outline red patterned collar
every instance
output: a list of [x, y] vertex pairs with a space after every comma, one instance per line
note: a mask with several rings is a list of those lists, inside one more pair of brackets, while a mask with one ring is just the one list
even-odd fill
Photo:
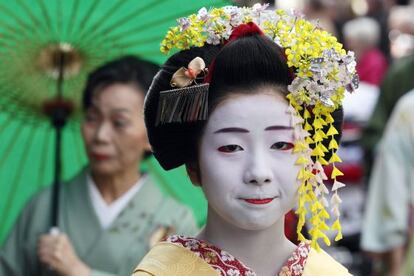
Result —
[[[190, 250], [199, 257], [201, 258], [216, 270], [220, 276], [256, 276], [256, 273], [227, 252], [215, 246], [201, 240], [194, 238], [187, 237], [176, 235], [168, 237], [166, 241], [180, 245]], [[301, 242], [286, 262], [277, 276], [298, 276], [302, 275], [310, 249], [310, 244], [307, 242]]]
[[282, 267], [279, 273], [278, 272], [278, 276], [300, 276], [303, 274], [307, 259], [309, 255], [311, 249], [310, 246], [310, 242], [306, 241], [305, 242], [301, 242], [296, 249], [288, 259]]

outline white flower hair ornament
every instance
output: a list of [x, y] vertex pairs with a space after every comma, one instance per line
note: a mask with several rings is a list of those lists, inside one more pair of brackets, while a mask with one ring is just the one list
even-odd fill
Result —
[[[353, 52], [346, 52], [336, 38], [296, 13], [289, 14], [282, 10], [268, 10], [268, 5], [255, 4], [252, 8], [229, 6], [211, 9], [201, 8], [198, 13], [178, 20], [178, 25], [170, 28], [161, 44], [161, 52], [166, 53], [175, 48], [181, 50], [202, 46], [206, 44], [224, 44], [230, 37], [234, 29], [242, 24], [255, 23], [267, 36], [284, 49], [288, 66], [295, 76], [288, 88], [287, 98], [290, 104], [288, 112], [292, 114], [292, 123], [301, 127], [296, 128], [294, 152], [299, 154], [296, 164], [301, 167], [297, 177], [301, 184], [299, 190], [299, 200], [296, 212], [299, 218], [297, 232], [300, 240], [305, 240], [301, 230], [305, 224], [305, 219], [309, 216], [311, 245], [315, 250], [320, 248], [318, 241], [322, 239], [329, 246], [330, 240], [325, 232], [332, 230], [336, 231], [336, 241], [342, 238], [339, 207], [341, 201], [337, 190], [345, 185], [336, 179], [343, 174], [334, 164], [342, 161], [337, 154], [338, 144], [334, 137], [338, 132], [333, 123], [332, 112], [341, 106], [345, 91], [353, 92], [358, 86], [359, 81], [355, 68], [356, 64]], [[208, 91], [208, 84], [201, 84], [161, 92], [157, 123], [181, 122], [207, 119], [206, 95]], [[189, 67], [197, 64], [195, 71], [185, 74], [189, 70], [181, 67], [179, 75], [185, 75], [188, 84], [193, 84], [197, 78], [192, 72], [205, 72], [200, 60], [191, 62]], [[333, 166], [330, 178], [333, 182], [332, 195], [323, 182], [328, 179], [322, 167], [329, 164]], [[328, 161], [324, 158], [328, 152], [331, 156]], [[183, 100], [186, 93], [192, 97]], [[327, 224], [333, 215], [333, 224]], [[198, 93], [193, 93], [196, 89]]]

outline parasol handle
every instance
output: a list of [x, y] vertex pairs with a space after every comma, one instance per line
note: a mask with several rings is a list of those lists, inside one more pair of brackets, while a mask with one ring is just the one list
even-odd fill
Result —
[[53, 126], [55, 130], [55, 137], [56, 135], [55, 143], [54, 178], [51, 196], [51, 223], [52, 229], [58, 226], [60, 193], [62, 178], [62, 160], [61, 156], [62, 140], [62, 132], [68, 118], [73, 110], [73, 102], [63, 99], [63, 85], [64, 77], [63, 79], [64, 71], [64, 56], [61, 52], [59, 63], [59, 75], [57, 81], [57, 97], [44, 103], [44, 113], [50, 117]]
[[49, 229], [49, 234], [53, 236], [56, 236], [60, 234], [61, 232], [59, 228], [54, 226]]
[[56, 137], [55, 144], [55, 156], [54, 181], [52, 189], [52, 196], [51, 223], [52, 229], [57, 228], [58, 224], [59, 216], [60, 189], [62, 184], [61, 181], [61, 173], [62, 165], [61, 154], [62, 136], [62, 132], [65, 121], [60, 125], [55, 127], [55, 133]]

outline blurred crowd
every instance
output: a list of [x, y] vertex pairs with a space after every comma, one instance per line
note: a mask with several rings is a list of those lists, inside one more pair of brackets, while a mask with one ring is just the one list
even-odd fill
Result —
[[414, 275], [414, 247], [412, 243], [414, 188], [414, 35], [414, 1], [370, 0], [353, 1], [313, 0], [297, 2], [307, 18], [318, 20], [321, 26], [335, 35], [345, 48], [354, 52], [357, 60], [357, 69], [361, 83], [357, 93], [347, 96], [344, 103], [345, 122], [344, 126], [343, 147], [340, 153], [343, 160], [342, 168], [345, 173], [343, 181], [349, 185], [343, 196], [345, 238], [335, 247], [337, 257], [342, 259], [355, 275]]

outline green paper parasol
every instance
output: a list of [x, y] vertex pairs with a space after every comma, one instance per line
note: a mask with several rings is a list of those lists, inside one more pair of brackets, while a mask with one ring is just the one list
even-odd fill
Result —
[[[88, 73], [102, 63], [125, 54], [134, 54], [148, 60], [160, 63], [167, 58], [159, 52], [159, 44], [169, 27], [175, 24], [177, 18], [196, 12], [200, 7], [221, 6], [226, 5], [229, 1], [219, 0], [175, 1], [157, 0], [16, 0], [12, 1], [0, 0], [0, 226], [0, 245], [21, 209], [31, 195], [52, 182], [55, 135], [49, 119], [42, 110], [46, 102], [56, 97], [59, 66], [63, 68], [62, 81], [62, 97], [71, 102], [74, 108], [66, 126], [63, 131], [62, 158], [63, 163], [62, 172], [63, 179], [67, 179], [75, 174], [86, 162], [79, 130], [79, 106], [82, 89]], [[158, 179], [165, 191], [174, 195], [194, 208], [200, 222], [204, 220], [205, 206], [203, 197], [198, 189], [192, 189], [182, 169], [169, 173], [163, 172], [154, 159], [150, 159], [145, 165]], [[184, 187], [186, 193], [181, 192]]]

